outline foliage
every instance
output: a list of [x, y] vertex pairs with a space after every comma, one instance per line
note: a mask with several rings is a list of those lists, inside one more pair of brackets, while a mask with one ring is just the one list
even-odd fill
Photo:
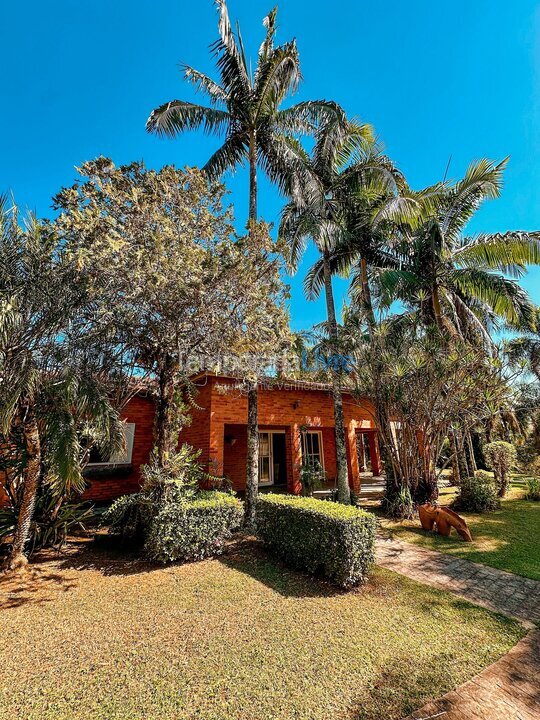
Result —
[[499, 197], [506, 161], [495, 163], [483, 159], [470, 165], [464, 177], [456, 183], [443, 183], [411, 196], [411, 203], [416, 205], [416, 216], [404, 218], [401, 207], [389, 207], [385, 212], [386, 220], [393, 220], [395, 229], [389, 251], [394, 260], [394, 267], [382, 268], [378, 275], [383, 305], [388, 306], [395, 300], [400, 300], [419, 313], [425, 322], [433, 322], [451, 336], [458, 336], [477, 345], [492, 346], [489, 330], [500, 318], [511, 327], [532, 329], [535, 321], [534, 308], [525, 292], [515, 280], [525, 273], [527, 264], [538, 264], [540, 260], [540, 234], [536, 232], [513, 231], [467, 237], [464, 233], [467, 224], [484, 201]]
[[324, 470], [318, 460], [312, 462], [306, 461], [302, 463], [300, 470], [300, 479], [302, 486], [302, 494], [306, 496], [312, 495], [315, 490], [321, 489], [324, 485], [326, 478]]
[[[248, 65], [239, 29], [236, 34], [231, 26], [225, 1], [219, 0], [219, 39], [212, 45], [220, 78], [218, 82], [189, 66], [184, 66], [184, 78], [209, 98], [210, 107], [179, 100], [173, 100], [155, 109], [147, 121], [147, 131], [164, 136], [173, 137], [187, 130], [202, 128], [207, 132], [227, 138], [202, 169], [212, 180], [221, 177], [224, 172], [248, 161], [254, 170], [255, 163], [259, 164], [273, 182], [286, 190], [291, 168], [302, 169], [305, 153], [296, 135], [310, 133], [321, 119], [339, 116], [340, 112], [335, 103], [310, 101], [300, 103], [282, 110], [281, 106], [286, 97], [294, 92], [301, 78], [298, 51], [295, 40], [276, 47], [274, 43], [277, 27], [277, 7], [263, 20], [267, 35], [260, 47], [256, 64], [253, 70]], [[256, 189], [252, 180], [250, 215], [251, 220], [256, 219]]]
[[72, 262], [50, 224], [38, 222], [32, 215], [22, 225], [16, 207], [8, 207], [6, 198], [0, 198], [0, 289], [0, 438], [3, 448], [3, 484], [18, 519], [11, 550], [6, 566], [13, 569], [26, 563], [24, 554], [39, 486], [45, 482], [56, 503], [84, 489], [82, 469], [87, 457], [88, 444], [83, 441], [83, 436], [112, 452], [123, 445], [122, 424], [109, 396], [113, 383], [109, 382], [110, 356], [106, 345], [94, 342], [97, 333], [89, 332], [93, 319], [93, 309], [76, 264]]
[[78, 266], [98, 311], [97, 323], [111, 329], [120, 348], [157, 379], [156, 441], [160, 462], [176, 445], [177, 433], [185, 419], [178, 389], [188, 386], [187, 399], [193, 401], [189, 376], [203, 369], [212, 370], [223, 366], [229, 372], [242, 365], [237, 358], [274, 355], [287, 339], [286, 291], [280, 276], [281, 260], [265, 224], [256, 225], [246, 237], [235, 236], [231, 212], [223, 207], [224, 188], [219, 185], [209, 186], [206, 177], [194, 168], [181, 171], [167, 165], [159, 171], [147, 170], [140, 162], [118, 167], [104, 157], [80, 167], [81, 182], [58, 193], [54, 203], [60, 213], [55, 225], [68, 252]]
[[487, 356], [484, 351], [457, 340], [450, 345], [435, 326], [428, 327], [407, 317], [382, 322], [367, 339], [359, 334], [355, 323], [351, 326], [348, 355], [353, 365], [357, 395], [372, 398], [387, 478], [387, 495], [390, 502], [403, 486], [409, 488], [413, 500], [419, 504], [437, 497], [437, 464], [449, 434], [456, 426], [465, 432], [493, 413], [511, 393], [497, 360]]
[[269, 494], [259, 499], [257, 511], [257, 532], [271, 550], [288, 564], [310, 574], [321, 574], [341, 587], [348, 588], [365, 582], [374, 561], [374, 547], [376, 527], [376, 520], [373, 515], [354, 507], [308, 498]]
[[[30, 558], [35, 552], [44, 548], [51, 547], [60, 550], [66, 540], [67, 536], [75, 530], [85, 530], [85, 523], [93, 517], [93, 509], [86, 503], [76, 503], [67, 501], [62, 497], [58, 498], [51, 488], [42, 486], [39, 490], [31, 523], [27, 543], [27, 553]], [[0, 508], [0, 543], [14, 534], [17, 523], [18, 509], [11, 506]]]
[[415, 515], [415, 503], [411, 494], [410, 488], [406, 486], [401, 486], [397, 492], [387, 491], [383, 499], [382, 506], [386, 514], [391, 518], [410, 519]]
[[485, 445], [483, 449], [485, 459], [488, 466], [493, 470], [498, 490], [499, 497], [504, 497], [507, 490], [510, 478], [509, 474], [516, 463], [517, 455], [515, 446], [509, 443], [502, 441], [494, 441]]
[[496, 510], [500, 505], [500, 501], [497, 494], [497, 488], [493, 478], [489, 473], [479, 470], [471, 477], [466, 477], [462, 478], [459, 488], [459, 493], [454, 503], [455, 509], [465, 511], [482, 513], [483, 512]]
[[526, 483], [526, 491], [525, 498], [529, 500], [540, 501], [540, 477], [531, 477], [527, 478]]
[[172, 501], [164, 501], [149, 526], [145, 544], [146, 555], [152, 560], [165, 563], [181, 560], [198, 560], [218, 554], [223, 550], [223, 543], [241, 524], [243, 516], [243, 506], [240, 500], [229, 494], [217, 491], [207, 491], [184, 503]]
[[124, 496], [115, 501], [103, 517], [102, 523], [109, 526], [109, 533], [120, 535], [123, 541], [143, 545], [145, 554], [149, 559], [161, 562], [202, 558], [220, 552], [225, 539], [239, 526], [243, 510], [242, 503], [230, 494], [217, 491], [201, 491], [201, 486], [210, 486], [214, 478], [204, 471], [198, 461], [201, 451], [184, 444], [177, 452], [167, 454], [162, 466], [155, 453], [148, 465], [142, 468], [143, 486], [139, 493]]

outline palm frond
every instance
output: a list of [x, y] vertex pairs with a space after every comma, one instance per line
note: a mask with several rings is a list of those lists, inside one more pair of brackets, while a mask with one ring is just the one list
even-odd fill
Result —
[[486, 269], [495, 269], [518, 277], [523, 274], [526, 265], [540, 265], [540, 232], [509, 231], [504, 233], [480, 234], [473, 238], [466, 238], [462, 241], [462, 245], [453, 252], [454, 261], [459, 265], [465, 267], [480, 267]]
[[243, 163], [247, 156], [247, 146], [240, 135], [233, 135], [227, 139], [221, 147], [211, 156], [202, 169], [205, 174], [212, 180], [218, 179], [228, 170], [234, 170], [235, 166]]
[[465, 297], [471, 297], [487, 304], [495, 314], [503, 318], [510, 326], [523, 325], [531, 326], [534, 322], [534, 309], [525, 291], [516, 282], [501, 275], [476, 268], [456, 268], [450, 273], [449, 282]]
[[147, 131], [163, 136], [173, 137], [186, 130], [193, 130], [201, 128], [207, 133], [219, 135], [225, 131], [229, 123], [230, 119], [228, 112], [179, 100], [174, 100], [153, 110], [146, 124]]
[[198, 91], [203, 92], [208, 96], [210, 101], [214, 106], [227, 103], [228, 96], [225, 90], [217, 83], [208, 76], [198, 71], [190, 66], [184, 65], [183, 67], [185, 79], [195, 86]]

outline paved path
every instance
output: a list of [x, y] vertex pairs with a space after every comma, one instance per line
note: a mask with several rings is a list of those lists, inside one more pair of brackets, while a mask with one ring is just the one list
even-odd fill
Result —
[[404, 720], [539, 720], [540, 713], [540, 629], [531, 632], [515, 646], [509, 653], [471, 680], [436, 700], [428, 703]]
[[403, 542], [380, 537], [376, 549], [377, 564], [424, 583], [443, 589], [500, 613], [518, 618], [531, 632], [506, 655], [470, 681], [436, 700], [430, 702], [404, 720], [540, 720], [540, 629], [535, 629], [535, 623], [540, 623], [540, 582], [524, 578], [502, 571]]
[[517, 618], [530, 628], [540, 621], [540, 582], [435, 551], [419, 547], [411, 543], [380, 537], [377, 543], [376, 554], [377, 564], [419, 581], [445, 590], [465, 598], [474, 603], [509, 616]]

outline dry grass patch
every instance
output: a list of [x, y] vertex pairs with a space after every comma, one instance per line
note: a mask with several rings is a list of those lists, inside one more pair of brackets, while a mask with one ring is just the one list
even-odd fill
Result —
[[326, 584], [284, 569], [256, 546], [237, 545], [222, 559], [160, 569], [89, 548], [37, 563], [34, 578], [0, 585], [2, 641], [0, 652], [0, 719], [57, 720], [140, 719], [269, 720], [351, 718], [367, 720], [400, 718], [427, 700], [460, 684], [506, 652], [523, 634], [514, 622], [387, 571], [376, 570], [371, 583], [358, 591], [343, 593]]

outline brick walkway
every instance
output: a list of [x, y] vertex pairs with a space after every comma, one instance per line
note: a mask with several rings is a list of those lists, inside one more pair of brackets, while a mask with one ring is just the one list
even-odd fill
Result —
[[[495, 611], [517, 618], [530, 629], [540, 622], [540, 582], [528, 579], [434, 551], [386, 538], [379, 538], [376, 552], [377, 564], [417, 580], [445, 590]], [[538, 720], [540, 716], [540, 629], [533, 629], [510, 652], [470, 681], [436, 700], [430, 702], [404, 720]]]
[[475, 563], [446, 554], [416, 546], [412, 544], [381, 537], [377, 542], [376, 555], [377, 564], [419, 581], [445, 590], [465, 598], [474, 603], [509, 616], [517, 618], [527, 627], [532, 628], [536, 622], [540, 622], [540, 582]]

